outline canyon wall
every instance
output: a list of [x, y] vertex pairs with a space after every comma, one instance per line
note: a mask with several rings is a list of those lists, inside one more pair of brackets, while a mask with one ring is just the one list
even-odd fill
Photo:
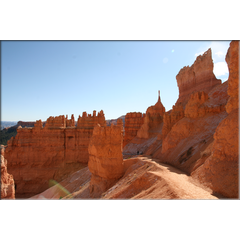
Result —
[[118, 179], [122, 177], [124, 169], [123, 162], [122, 152], [123, 138], [123, 128], [122, 119], [118, 119], [117, 125], [102, 127], [100, 125], [96, 125], [94, 129], [92, 137], [89, 144], [89, 159], [88, 166], [90, 171], [92, 175], [89, 188], [90, 190], [91, 197], [96, 198], [100, 197], [103, 192], [104, 192], [116, 183]]
[[144, 122], [145, 114], [143, 114], [140, 112], [129, 112], [131, 113], [127, 113], [125, 117], [125, 133], [123, 143], [123, 147], [129, 143], [133, 138], [137, 136], [137, 133], [140, 128], [143, 124]]
[[87, 165], [89, 159], [88, 148], [89, 142], [92, 135], [94, 126], [98, 124], [105, 127], [105, 117], [103, 111], [100, 111], [97, 116], [95, 110], [92, 115], [85, 112], [78, 119], [76, 127], [73, 114], [70, 120], [63, 116], [53, 117], [48, 118], [44, 128], [41, 120], [36, 121], [34, 128], [18, 128], [16, 137], [9, 139], [5, 154], [8, 161], [8, 171], [14, 176], [15, 182], [17, 185], [16, 194], [16, 198], [25, 198], [30, 197], [46, 190], [50, 179], [60, 181], [73, 172], [78, 170]]
[[4, 157], [4, 149], [1, 145], [1, 199], [15, 199], [15, 187], [14, 180], [12, 175], [8, 173], [7, 168], [7, 161]]

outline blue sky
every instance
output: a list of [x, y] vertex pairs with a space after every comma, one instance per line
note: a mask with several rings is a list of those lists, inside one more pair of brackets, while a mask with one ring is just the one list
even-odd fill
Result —
[[148, 107], [156, 103], [159, 89], [161, 93], [161, 100], [167, 111], [171, 109], [178, 97], [178, 92], [176, 76], [182, 67], [192, 65], [198, 55], [206, 51], [211, 47], [214, 64], [214, 72], [217, 78], [226, 81], [228, 77], [228, 69], [225, 61], [225, 57], [230, 41], [107, 41], [3, 41], [1, 47], [2, 52], [1, 59], [2, 63], [1, 87], [2, 121], [33, 121], [41, 119], [45, 121], [49, 116], [68, 115], [74, 114], [75, 120], [85, 111], [92, 114], [93, 110], [99, 111], [104, 110], [106, 120], [116, 118], [129, 112], [145, 112]]

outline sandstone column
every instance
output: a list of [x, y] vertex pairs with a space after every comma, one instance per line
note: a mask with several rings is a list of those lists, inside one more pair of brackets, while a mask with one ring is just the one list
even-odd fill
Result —
[[122, 123], [122, 119], [118, 119], [117, 126], [114, 125], [102, 127], [98, 124], [93, 131], [93, 135], [90, 141], [88, 150], [89, 152], [89, 160], [88, 165], [89, 169], [92, 174], [90, 185], [90, 190], [91, 196], [97, 198], [101, 196], [101, 194], [114, 185], [123, 175], [123, 161], [122, 152], [123, 136], [122, 132], [123, 130]]

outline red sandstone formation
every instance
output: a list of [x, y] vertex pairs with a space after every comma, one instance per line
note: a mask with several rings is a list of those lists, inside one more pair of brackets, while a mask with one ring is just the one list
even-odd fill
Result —
[[87, 165], [89, 159], [88, 148], [89, 142], [92, 135], [94, 126], [98, 124], [105, 127], [105, 119], [103, 111], [99, 112], [96, 117], [96, 111], [94, 111], [93, 116], [83, 113], [83, 116], [78, 118], [77, 127], [73, 126], [74, 121], [74, 117], [67, 121], [64, 116], [52, 117], [48, 118], [44, 128], [41, 120], [36, 121], [34, 128], [25, 128], [17, 129], [17, 134], [15, 138], [11, 138], [8, 142], [8, 146], [5, 153], [8, 160], [8, 171], [14, 176], [15, 182], [17, 185], [16, 194], [16, 198], [27, 198], [42, 192], [48, 188], [48, 183], [51, 178], [59, 182], [60, 181], [71, 173]]
[[77, 122], [77, 128], [79, 129], [83, 129], [83, 128], [87, 129], [91, 128], [92, 129], [98, 124], [100, 124], [102, 126], [106, 126], [106, 123], [104, 114], [102, 110], [97, 114], [99, 115], [96, 115], [96, 111], [93, 111], [93, 116], [90, 115], [92, 114], [88, 114], [85, 112], [83, 112], [82, 117], [80, 115]]
[[5, 147], [1, 146], [1, 199], [15, 199], [15, 188], [13, 176], [7, 172], [7, 161], [4, 157], [4, 148]]
[[[178, 85], [179, 91], [179, 97], [177, 101], [172, 110], [164, 114], [163, 121], [164, 123], [162, 132], [161, 139], [164, 139], [171, 130], [174, 125], [180, 120], [186, 116], [192, 118], [203, 117], [206, 113], [213, 112], [218, 112], [224, 111], [224, 103], [220, 104], [216, 101], [213, 103], [208, 102], [206, 105], [202, 104], [209, 98], [208, 93], [214, 88], [221, 85], [221, 80], [217, 80], [213, 72], [213, 63], [211, 55], [211, 48], [202, 55], [198, 56], [194, 63], [191, 67], [188, 66], [181, 69], [176, 77]], [[211, 98], [213, 99], [217, 97], [216, 96]], [[219, 94], [215, 92], [215, 95]]]
[[162, 104], [160, 98], [160, 90], [159, 92], [158, 99], [157, 103], [153, 106], [151, 106], [147, 109], [145, 118], [144, 119], [144, 123], [141, 127], [137, 133], [137, 136], [140, 138], [144, 138], [146, 139], [153, 136], [155, 132], [156, 128], [159, 128], [159, 126], [163, 121], [163, 116], [165, 112], [165, 108]]
[[143, 114], [139, 112], [129, 112], [131, 113], [127, 113], [125, 117], [125, 132], [123, 144], [123, 147], [129, 143], [133, 138], [137, 136], [137, 133], [140, 128], [144, 122], [145, 114]]
[[190, 99], [186, 105], [184, 113], [185, 115], [185, 117], [191, 118], [195, 118], [200, 117], [205, 115], [205, 112], [203, 107], [201, 107], [204, 102], [206, 102], [207, 99], [208, 101], [208, 94], [202, 91], [200, 92], [195, 92], [192, 94], [191, 95]]
[[227, 103], [226, 108], [228, 115], [218, 126], [214, 135], [214, 140], [212, 148], [212, 152], [203, 165], [192, 173], [193, 176], [200, 179], [200, 181], [208, 185], [216, 192], [221, 194], [226, 197], [233, 198], [238, 198], [239, 194], [238, 190], [239, 188], [239, 166], [238, 162], [239, 154], [239, 122], [238, 118], [239, 110], [238, 96], [239, 82], [239, 41], [231, 41], [226, 58], [229, 70], [229, 78], [228, 93], [230, 97]]
[[[216, 86], [207, 94], [203, 92], [196, 92], [192, 94], [189, 100], [186, 105], [184, 113], [182, 112], [180, 120], [175, 122], [168, 133], [163, 136], [162, 145], [162, 149], [160, 150], [153, 156], [158, 158], [165, 159], [164, 162], [169, 163], [181, 169], [190, 173], [195, 160], [186, 160], [185, 159], [183, 163], [183, 158], [188, 159], [195, 154], [190, 154], [191, 150], [188, 149], [196, 149], [201, 147], [201, 141], [206, 142], [206, 143], [210, 140], [214, 133], [218, 125], [226, 116], [225, 106], [227, 102], [228, 98], [227, 91], [228, 82]], [[165, 130], [165, 124], [166, 120], [164, 123], [163, 130]], [[187, 157], [184, 157], [186, 152]]]
[[92, 137], [89, 144], [89, 160], [88, 165], [89, 169], [92, 174], [90, 185], [90, 192], [92, 197], [100, 197], [100, 195], [117, 182], [117, 181], [123, 174], [123, 161], [122, 152], [123, 136], [122, 132], [123, 130], [122, 121], [123, 120], [119, 119], [117, 125], [118, 126], [114, 125], [103, 127], [99, 125], [95, 126]]
[[191, 67], [188, 66], [181, 69], [176, 77], [178, 86], [179, 88], [179, 98], [177, 102], [181, 102], [185, 103], [185, 102], [194, 91], [203, 91], [207, 93], [215, 86], [219, 84], [221, 84], [221, 80], [216, 79], [216, 78], [213, 72], [213, 65], [211, 49], [209, 49], [202, 55], [198, 56], [194, 63]]

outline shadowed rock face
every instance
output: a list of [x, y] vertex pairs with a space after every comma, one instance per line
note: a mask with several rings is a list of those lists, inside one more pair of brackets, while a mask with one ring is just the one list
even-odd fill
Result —
[[59, 182], [73, 172], [78, 170], [87, 165], [89, 157], [88, 152], [88, 145], [93, 132], [93, 128], [97, 124], [105, 125], [105, 119], [103, 111], [99, 112], [97, 116], [95, 110], [92, 116], [84, 112], [82, 117], [79, 116], [76, 128], [73, 115], [69, 120], [63, 116], [53, 117], [49, 117], [44, 128], [41, 120], [36, 121], [34, 128], [18, 128], [16, 137], [8, 141], [8, 146], [5, 153], [8, 160], [8, 171], [13, 175], [17, 185], [16, 194], [16, 198], [25, 198], [30, 197], [46, 190], [49, 186], [49, 180], [53, 179]]
[[4, 150], [5, 149], [1, 148], [1, 199], [15, 199], [15, 188], [13, 176], [8, 173], [7, 170], [7, 161], [4, 157]]
[[216, 85], [221, 84], [221, 80], [216, 79], [216, 78], [213, 72], [213, 63], [212, 58], [211, 49], [209, 49], [202, 55], [198, 56], [194, 63], [191, 67], [188, 66], [181, 69], [176, 77], [178, 86], [179, 88], [179, 98], [177, 102], [185, 102], [194, 91], [203, 91], [207, 93]]
[[115, 183], [123, 174], [123, 168], [122, 145], [123, 139], [122, 130], [123, 132], [122, 120], [119, 118], [117, 126], [113, 125], [105, 127], [98, 125], [94, 128], [93, 135], [90, 141], [89, 146], [89, 160], [88, 165], [89, 169], [92, 174], [90, 185], [90, 192], [93, 197], [98, 197]]

